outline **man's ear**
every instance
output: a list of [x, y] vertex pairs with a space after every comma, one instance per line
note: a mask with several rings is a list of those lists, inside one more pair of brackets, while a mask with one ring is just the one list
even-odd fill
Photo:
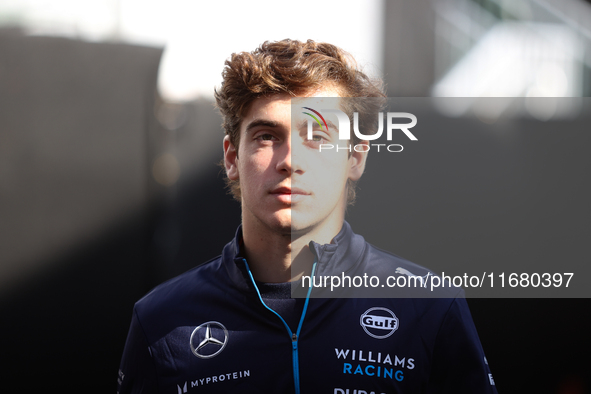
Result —
[[227, 176], [230, 180], [234, 180], [234, 181], [239, 179], [239, 174], [237, 164], [237, 151], [236, 149], [230, 140], [230, 136], [226, 135], [223, 140], [224, 158], [224, 164]]
[[[358, 181], [361, 177], [364, 171], [369, 149], [369, 142], [363, 140], [356, 144], [353, 148], [358, 145], [360, 151], [353, 149], [349, 158], [350, 167], [349, 170], [349, 179], [354, 181]], [[366, 145], [364, 146], [359, 146], [361, 145]]]

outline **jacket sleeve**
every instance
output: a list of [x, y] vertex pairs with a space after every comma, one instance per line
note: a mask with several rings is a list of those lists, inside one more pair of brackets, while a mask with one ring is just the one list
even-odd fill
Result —
[[465, 298], [456, 298], [451, 305], [445, 317], [438, 333], [434, 350], [432, 369], [427, 392], [431, 394], [453, 393], [458, 394], [469, 394], [480, 393], [493, 394], [497, 393], [495, 382], [491, 373]]
[[142, 328], [135, 309], [133, 315], [119, 370], [117, 382], [117, 394], [154, 394], [158, 393], [156, 367], [149, 348], [149, 344]]

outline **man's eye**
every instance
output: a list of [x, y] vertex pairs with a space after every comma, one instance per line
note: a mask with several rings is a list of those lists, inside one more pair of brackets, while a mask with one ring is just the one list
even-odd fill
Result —
[[259, 136], [258, 139], [266, 141], [269, 141], [273, 139], [273, 135], [269, 134], [263, 134]]

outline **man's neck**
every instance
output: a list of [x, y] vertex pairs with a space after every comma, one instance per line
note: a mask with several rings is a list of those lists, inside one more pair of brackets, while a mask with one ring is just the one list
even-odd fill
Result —
[[290, 232], [282, 233], [270, 231], [263, 226], [254, 226], [247, 222], [243, 222], [243, 230], [244, 252], [246, 258], [253, 275], [256, 280], [267, 283], [277, 283], [290, 281], [291, 275], [291, 253], [292, 249]]
[[314, 257], [313, 253], [309, 248], [310, 240], [322, 244], [329, 244], [341, 228], [343, 224], [326, 227], [318, 227], [309, 231], [304, 231], [297, 233], [293, 233], [289, 230], [282, 232], [274, 231], [259, 223], [257, 224], [243, 221], [243, 231], [244, 251], [253, 275], [256, 280], [267, 283], [279, 283], [297, 280], [303, 275], [310, 275]]

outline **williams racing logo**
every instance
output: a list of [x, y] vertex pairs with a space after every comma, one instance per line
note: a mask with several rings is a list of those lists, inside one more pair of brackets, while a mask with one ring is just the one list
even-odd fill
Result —
[[363, 313], [360, 318], [360, 324], [366, 333], [370, 336], [377, 339], [385, 339], [392, 335], [399, 327], [399, 320], [393, 312], [386, 308], [382, 307], [372, 307]]

